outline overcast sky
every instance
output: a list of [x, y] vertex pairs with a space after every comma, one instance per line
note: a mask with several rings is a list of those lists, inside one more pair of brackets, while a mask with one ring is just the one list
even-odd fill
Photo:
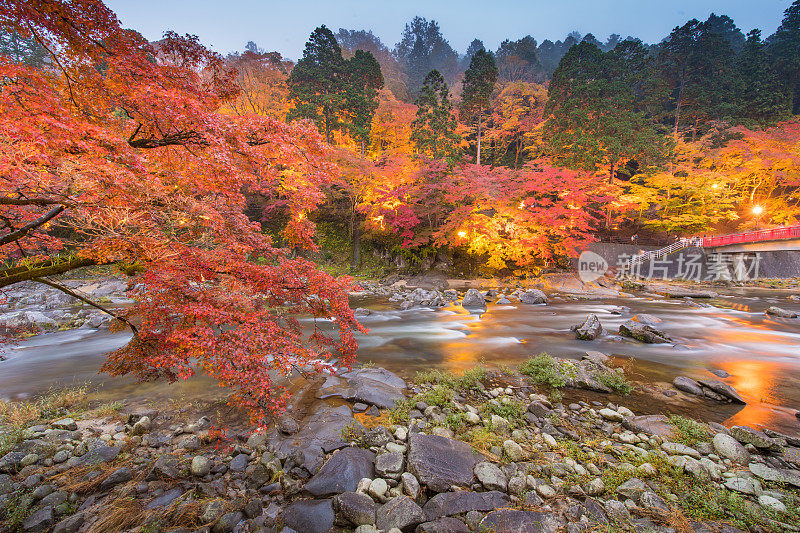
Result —
[[479, 38], [492, 50], [505, 38], [515, 39], [531, 34], [537, 41], [562, 39], [572, 30], [593, 34], [602, 42], [610, 33], [618, 33], [624, 37], [631, 35], [649, 43], [661, 41], [674, 27], [694, 18], [705, 20], [711, 12], [729, 15], [744, 33], [759, 27], [765, 37], [776, 30], [791, 0], [447, 0], [396, 0], [391, 2], [355, 0], [284, 0], [279, 2], [271, 0], [106, 0], [106, 4], [115, 11], [125, 27], [136, 29], [151, 40], [159, 39], [167, 29], [198, 35], [203, 43], [222, 53], [241, 50], [248, 40], [254, 40], [263, 50], [276, 50], [292, 60], [300, 57], [307, 37], [315, 27], [324, 24], [336, 31], [340, 28], [355, 29], [371, 29], [390, 49], [398, 42], [405, 23], [416, 15], [437, 20], [445, 36], [456, 51], [462, 54], [473, 38]]

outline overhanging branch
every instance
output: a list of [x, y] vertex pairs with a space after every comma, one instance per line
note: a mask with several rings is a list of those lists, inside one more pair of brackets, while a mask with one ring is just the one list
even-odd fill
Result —
[[97, 264], [94, 260], [86, 258], [74, 258], [62, 260], [56, 259], [49, 259], [26, 265], [8, 268], [0, 270], [0, 288], [12, 285], [19, 282], [32, 280], [41, 277], [61, 274], [79, 268]]
[[58, 215], [65, 210], [64, 205], [58, 205], [39, 218], [29, 223], [17, 230], [11, 232], [0, 238], [0, 246], [16, 241], [26, 236], [31, 231], [43, 225]]

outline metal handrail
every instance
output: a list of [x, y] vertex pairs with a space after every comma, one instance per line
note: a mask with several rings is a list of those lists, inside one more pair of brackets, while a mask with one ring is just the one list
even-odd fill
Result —
[[743, 243], [765, 241], [782, 240], [796, 238], [800, 238], [800, 225], [778, 228], [746, 232], [735, 234], [702, 238], [701, 246], [706, 247], [715, 247]]

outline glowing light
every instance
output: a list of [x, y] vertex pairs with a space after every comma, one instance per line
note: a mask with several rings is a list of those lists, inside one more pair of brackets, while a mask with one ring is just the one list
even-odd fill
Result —
[[464, 238], [465, 238], [467, 234], [466, 231], [462, 230], [461, 230], [457, 233], [459, 237]]
[[525, 204], [524, 201], [521, 201], [518, 206], [518, 209], [521, 210], [525, 208]]
[[306, 216], [305, 213], [301, 212], [297, 214], [297, 217], [298, 221], [302, 221], [305, 217]]
[[756, 216], [758, 216], [762, 214], [763, 212], [763, 207], [759, 205], [755, 205], [752, 209], [752, 213]]
[[717, 183], [713, 183], [711, 186], [712, 189], [717, 189], [721, 186]]

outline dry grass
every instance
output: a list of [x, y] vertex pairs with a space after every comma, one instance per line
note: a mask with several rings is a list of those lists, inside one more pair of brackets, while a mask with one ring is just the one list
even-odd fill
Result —
[[21, 428], [40, 420], [44, 420], [57, 417], [86, 404], [87, 390], [86, 386], [51, 391], [37, 399], [28, 401], [12, 402], [0, 400], [0, 424], [12, 428]]
[[116, 533], [142, 524], [147, 516], [140, 501], [133, 499], [121, 498], [114, 501], [100, 513], [100, 519], [92, 524], [88, 529], [86, 533]]

